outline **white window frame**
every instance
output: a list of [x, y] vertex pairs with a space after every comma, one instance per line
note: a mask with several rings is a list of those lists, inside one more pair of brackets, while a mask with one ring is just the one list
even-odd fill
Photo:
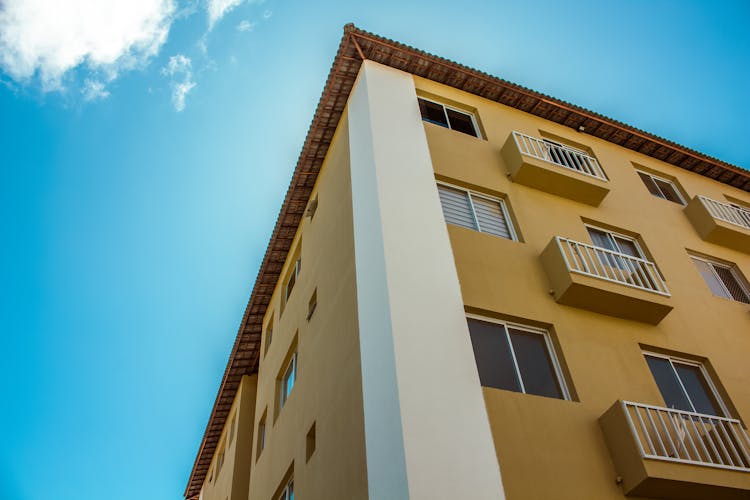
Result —
[[512, 359], [514, 371], [521, 387], [521, 393], [528, 394], [525, 389], [514, 350], [510, 337], [509, 328], [524, 331], [541, 335], [544, 339], [552, 364], [553, 370], [563, 394], [563, 400], [571, 400], [571, 396], [555, 349], [551, 339], [549, 331], [543, 328], [533, 327], [517, 323], [479, 315], [475, 314], [467, 313], [466, 318], [491, 323], [503, 326], [505, 329], [506, 340], [508, 341]]
[[639, 255], [638, 258], [651, 262], [647, 257], [637, 239], [627, 235], [614, 231], [602, 228], [602, 227], [586, 223], [584, 225], [587, 229], [587, 234], [591, 242], [592, 246], [595, 246], [599, 248], [604, 248], [596, 245], [588, 232], [588, 228], [589, 228], [606, 233], [611, 237], [614, 244], [617, 249], [616, 252], [627, 255], [620, 247], [617, 241], [614, 237], [618, 237], [629, 241], [633, 243]]
[[[297, 373], [297, 351], [296, 348], [290, 360], [285, 366], [282, 372], [279, 399], [279, 411], [284, 407], [290, 396], [296, 383]], [[290, 373], [290, 368], [293, 375], [292, 388], [286, 393], [287, 379], [288, 381], [287, 374]]]
[[[284, 292], [285, 302], [288, 302], [291, 292], [296, 285], [298, 280], [301, 266], [301, 255], [298, 255], [293, 265], [292, 273], [290, 273], [284, 285]], [[289, 288], [289, 284], [293, 275], [294, 279], [294, 284], [291, 291]]]
[[[476, 134], [475, 138], [483, 139], [475, 114], [464, 109], [458, 108], [453, 106], [447, 105], [442, 102], [432, 99], [417, 95], [418, 99], [442, 106], [444, 116], [446, 120], [447, 128], [450, 130], [455, 130], [451, 126], [446, 110], [448, 109], [470, 116], [473, 127]], [[421, 111], [420, 114], [420, 118], [424, 121], [439, 126], [443, 126], [421, 117]]]
[[[475, 226], [474, 230], [481, 233], [505, 239], [500, 236], [485, 232], [481, 229], [474, 205], [473, 197], [485, 199], [499, 204], [510, 236], [510, 241], [519, 241], [514, 225], [508, 209], [506, 199], [485, 194], [470, 190], [464, 187], [442, 181], [436, 181], [437, 185], [461, 191], [468, 195], [472, 218], [474, 222]], [[442, 201], [441, 203], [441, 211], [442, 209]]]
[[294, 491], [294, 479], [290, 478], [288, 482], [285, 485], [281, 492], [277, 498], [277, 500], [289, 500], [293, 499]]
[[705, 283], [705, 279], [698, 270], [698, 273], [701, 277], [709, 290], [713, 296], [730, 300], [741, 304], [745, 304], [744, 302], [736, 300], [726, 286], [714, 268], [715, 265], [729, 270], [740, 288], [750, 300], [750, 288], [746, 280], [739, 270], [736, 264], [731, 264], [705, 257], [698, 256], [693, 254], [689, 254], [690, 258], [708, 263], [711, 271], [719, 284], [726, 294], [724, 298], [713, 293], [708, 283]]
[[[651, 351], [645, 350], [643, 352], [645, 362], [645, 356], [650, 356], [665, 359], [669, 362], [672, 369], [688, 402], [692, 408], [692, 412], [697, 413], [694, 405], [687, 392], [681, 379], [674, 366], [674, 362], [681, 364], [698, 367], [707, 383], [712, 394], [719, 405], [719, 409], [723, 414], [718, 416], [729, 418], [733, 418], [723, 400], [712, 378], [706, 369], [703, 363], [677, 356], [667, 355]], [[657, 386], [661, 397], [661, 391], [658, 387], [656, 380], [647, 364], [647, 367], [652, 376], [652, 379]]]
[[[686, 206], [687, 204], [682, 192], [674, 181], [667, 178], [652, 174], [643, 170], [635, 169], [637, 174], [642, 174], [654, 179], [670, 184], [673, 188], [683, 206]], [[672, 201], [665, 197], [660, 187], [656, 183], [654, 184], [662, 195], [661, 197], [654, 195], [647, 189], [648, 193], [656, 197], [668, 201]]]

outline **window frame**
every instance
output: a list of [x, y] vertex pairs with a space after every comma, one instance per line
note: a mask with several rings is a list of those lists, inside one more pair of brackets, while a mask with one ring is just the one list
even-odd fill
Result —
[[257, 427], [256, 449], [256, 453], [255, 460], [257, 461], [260, 457], [266, 446], [267, 434], [268, 427], [267, 424], [267, 417], [268, 409], [266, 408], [258, 422]]
[[674, 362], [685, 365], [696, 367], [699, 369], [710, 390], [712, 395], [716, 401], [722, 414], [717, 416], [725, 418], [733, 418], [722, 398], [720, 393], [705, 366], [704, 363], [679, 356], [664, 354], [648, 350], [641, 350], [649, 373], [656, 386], [660, 396], [666, 406], [666, 403], [657, 382], [650, 369], [646, 360], [646, 356], [650, 356], [667, 360], [668, 361], [686, 399], [692, 407], [692, 413], [703, 414], [695, 410], [695, 406], [686, 389], [683, 382], [674, 366]]
[[[645, 175], [654, 180], [658, 180], [669, 184], [673, 189], [680, 201], [679, 203], [683, 206], [687, 206], [687, 202], [683, 193], [676, 183], [676, 182], [667, 178], [656, 175], [640, 169], [634, 169], [642, 182], [643, 180], [639, 175]], [[660, 196], [654, 194], [645, 186], [650, 194], [655, 197], [675, 203], [664, 195], [663, 191], [659, 185], [654, 182], [654, 184], [659, 191]]]
[[[292, 476], [285, 484], [276, 498], [276, 500], [294, 500], [294, 479]], [[291, 496], [290, 494], [291, 491]]]
[[[520, 241], [516, 230], [514, 222], [510, 215], [507, 202], [504, 198], [477, 192], [458, 185], [443, 181], [436, 181], [437, 186], [443, 186], [447, 188], [461, 191], [467, 194], [471, 211], [471, 216], [475, 226], [472, 230], [492, 236], [513, 241]], [[487, 232], [483, 231], [479, 222], [474, 204], [473, 197], [475, 197], [494, 202], [499, 203], [505, 222], [506, 226], [511, 237], [507, 238]], [[441, 212], [443, 211], [442, 202], [441, 200]], [[457, 225], [450, 223], [446, 221], [446, 224]]]
[[588, 223], [584, 223], [588, 235], [592, 245], [599, 248], [603, 248], [605, 250], [612, 251], [611, 249], [600, 247], [594, 243], [588, 230], [590, 228], [605, 233], [610, 236], [617, 249], [616, 251], [624, 255], [628, 255], [627, 253], [623, 252], [615, 237], [618, 237], [629, 241], [633, 243], [639, 255], [640, 256], [636, 257], [649, 262], [653, 262], [647, 258], [647, 255], [644, 251], [637, 238], [615, 231], [610, 230]]
[[489, 317], [471, 313], [466, 313], [466, 318], [485, 322], [503, 326], [511, 355], [513, 363], [513, 368], [521, 390], [519, 393], [527, 395], [536, 395], [534, 394], [526, 393], [512, 341], [510, 337], [510, 328], [540, 335], [544, 338], [546, 348], [551, 361], [553, 371], [556, 377], [562, 393], [563, 398], [549, 398], [552, 399], [558, 399], [566, 401], [573, 401], [571, 393], [568, 387], [568, 383], [557, 355], [550, 333], [547, 329]]
[[[697, 268], [696, 269], [712, 296], [718, 297], [742, 304], [746, 305], [750, 304], [750, 286], [744, 276], [739, 270], [736, 264], [729, 264], [713, 259], [692, 254], [688, 254], [691, 259], [702, 261], [708, 264], [711, 271], [722, 289], [727, 294], [724, 296], [716, 295], [709, 284]], [[734, 298], [730, 291], [726, 286], [724, 282], [715, 270], [714, 266], [722, 267], [728, 270], [734, 279], [740, 289], [745, 295], [749, 302], [738, 301]]]
[[[296, 285], [298, 280], [301, 267], [301, 254], [297, 255], [293, 265], [291, 271], [288, 275], [284, 285], [284, 303], [286, 304], [289, 300], [291, 293]], [[292, 282], [291, 290], [289, 286]]]
[[[423, 96], [417, 95], [418, 103], [420, 99], [437, 105], [442, 106], [444, 116], [446, 121], [447, 127], [428, 119], [426, 119], [422, 116], [420, 110], [420, 117], [422, 121], [451, 130], [479, 139], [484, 140], [483, 134], [481, 133], [475, 113], [454, 106], [446, 105], [445, 103], [429, 98]], [[476, 135], [473, 136], [452, 128], [447, 112], [448, 109], [460, 113], [467, 115], [471, 118], [472, 125]]]
[[[297, 362], [298, 352], [296, 347], [291, 357], [284, 367], [281, 373], [280, 382], [279, 405], [279, 412], [283, 409], [291, 394], [296, 383], [298, 369]], [[287, 381], [287, 374], [293, 374], [292, 385], [288, 392], [286, 391]]]

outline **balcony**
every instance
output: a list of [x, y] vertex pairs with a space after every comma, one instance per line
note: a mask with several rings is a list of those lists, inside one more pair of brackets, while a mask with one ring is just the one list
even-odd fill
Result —
[[597, 159], [581, 150], [533, 137], [514, 131], [509, 136], [501, 150], [510, 178], [515, 182], [590, 205], [598, 206], [609, 191], [607, 178]]
[[657, 324], [671, 311], [670, 294], [664, 281], [654, 263], [640, 258], [560, 237], [554, 237], [541, 254], [542, 263], [547, 273], [551, 287], [550, 292], [558, 303], [573, 306], [612, 316], [653, 324]]
[[750, 211], [733, 205], [708, 198], [699, 195], [693, 198], [685, 209], [686, 214], [703, 240], [744, 252], [750, 253]]
[[687, 500], [737, 500], [750, 498], [750, 439], [739, 420], [618, 400], [599, 420], [604, 436], [625, 494], [631, 496]]

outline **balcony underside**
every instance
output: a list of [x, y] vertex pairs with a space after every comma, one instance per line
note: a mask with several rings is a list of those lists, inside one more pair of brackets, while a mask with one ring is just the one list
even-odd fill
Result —
[[617, 474], [622, 480], [621, 486], [625, 495], [672, 500], [747, 500], [750, 496], [750, 473], [742, 471], [719, 468], [647, 458], [642, 456], [627, 417], [624, 406], [619, 401], [598, 419]]
[[609, 192], [608, 182], [575, 171], [553, 163], [522, 154], [511, 133], [502, 149], [502, 155], [509, 175], [514, 182], [589, 205], [598, 206]]
[[570, 271], [554, 238], [541, 254], [541, 261], [549, 279], [551, 292], [558, 303], [608, 315], [655, 325], [659, 323], [673, 308], [670, 304], [670, 298], [662, 295]]
[[750, 230], [714, 217], [698, 197], [693, 198], [685, 209], [685, 213], [697, 232], [703, 240], [736, 250], [748, 253], [750, 253]]

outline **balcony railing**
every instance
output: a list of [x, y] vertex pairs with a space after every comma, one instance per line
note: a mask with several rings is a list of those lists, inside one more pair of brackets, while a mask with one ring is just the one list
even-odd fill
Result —
[[750, 229], [750, 210], [743, 209], [730, 204], [718, 201], [699, 195], [698, 197], [711, 215], [715, 218], [741, 227], [746, 229]]
[[530, 136], [514, 131], [512, 134], [520, 152], [525, 155], [533, 157], [598, 179], [606, 181], [607, 178], [599, 163], [595, 158], [580, 150], [566, 146], [555, 144]]
[[623, 408], [634, 437], [644, 458], [699, 465], [750, 472], [750, 439], [739, 420], [630, 402], [622, 401]]
[[555, 237], [569, 271], [593, 277], [670, 297], [669, 291], [655, 264], [647, 260], [603, 248], [590, 245], [560, 237]]

